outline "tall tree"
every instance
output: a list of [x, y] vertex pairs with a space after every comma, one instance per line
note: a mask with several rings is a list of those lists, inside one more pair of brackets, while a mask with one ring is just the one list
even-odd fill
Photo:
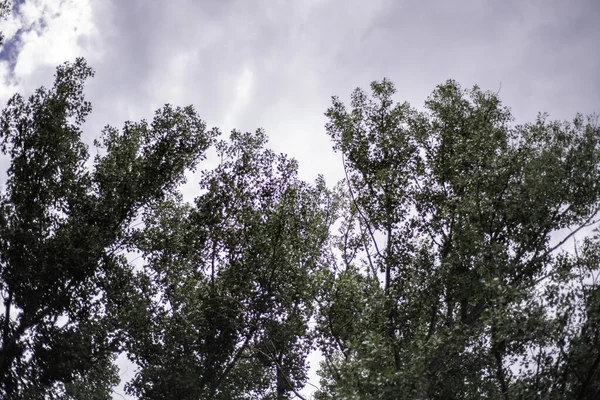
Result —
[[600, 129], [595, 118], [577, 115], [572, 123], [552, 122], [543, 114], [532, 124], [512, 126], [512, 115], [493, 92], [483, 92], [477, 87], [465, 91], [453, 80], [437, 87], [421, 112], [392, 100], [396, 89], [389, 80], [372, 83], [372, 98], [358, 88], [352, 95], [350, 111], [337, 97], [328, 111], [327, 130], [337, 150], [343, 154], [346, 182], [347, 211], [339, 241], [343, 269], [330, 269], [321, 300], [319, 328], [325, 361], [321, 370], [323, 386], [317, 399], [349, 398], [466, 399], [493, 398], [593, 399], [600, 395], [600, 372], [598, 252], [600, 246], [596, 237], [577, 243], [577, 254], [564, 253], [560, 247], [592, 224], [600, 208]]
[[255, 133], [232, 132], [230, 141], [221, 141], [216, 147], [220, 164], [213, 170], [203, 171], [200, 183], [201, 194], [192, 205], [183, 202], [177, 196], [158, 204], [144, 216], [145, 230], [138, 237], [139, 250], [145, 255], [146, 263], [137, 278], [137, 287], [123, 316], [128, 334], [127, 349], [131, 358], [140, 368], [127, 390], [142, 399], [287, 399], [299, 394], [306, 379], [306, 357], [311, 347], [309, 321], [313, 314], [315, 295], [329, 228], [334, 218], [332, 199], [322, 179], [311, 185], [297, 179], [297, 162], [264, 148], [267, 136], [260, 130]]
[[108, 305], [118, 301], [119, 290], [131, 277], [132, 269], [121, 258], [131, 235], [130, 223], [141, 210], [160, 199], [182, 181], [185, 171], [196, 164], [213, 141], [215, 132], [208, 130], [192, 108], [174, 108], [168, 105], [156, 113], [153, 122], [127, 123], [122, 131], [107, 126], [98, 145], [100, 153], [89, 168], [87, 147], [81, 140], [81, 127], [92, 108], [83, 96], [84, 82], [94, 74], [82, 58], [58, 67], [53, 88], [39, 88], [28, 100], [17, 94], [10, 99], [0, 119], [0, 150], [10, 158], [6, 186], [0, 195], [0, 285], [4, 306], [0, 321], [0, 397], [7, 399], [65, 398], [70, 399], [110, 399], [113, 384], [118, 382], [113, 359], [121, 344], [115, 320], [107, 310]]

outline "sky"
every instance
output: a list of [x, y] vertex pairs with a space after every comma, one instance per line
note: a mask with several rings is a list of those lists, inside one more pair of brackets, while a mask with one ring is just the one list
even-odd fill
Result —
[[[270, 148], [299, 159], [301, 177], [311, 181], [321, 172], [331, 184], [341, 178], [341, 157], [331, 151], [332, 145], [324, 130], [324, 113], [335, 95], [346, 101], [354, 87], [367, 88], [371, 81], [388, 77], [397, 86], [397, 99], [419, 107], [437, 85], [452, 77], [465, 87], [477, 84], [484, 89], [498, 91], [503, 102], [511, 108], [518, 123], [532, 121], [540, 111], [548, 112], [553, 119], [570, 119], [577, 113], [600, 112], [600, 3], [596, 0], [503, 0], [425, 0], [419, 1], [387, 0], [154, 0], [17, 0], [11, 16], [0, 25], [7, 41], [0, 52], [0, 107], [15, 93], [29, 94], [41, 85], [51, 86], [56, 65], [83, 55], [97, 72], [85, 91], [94, 108], [85, 126], [85, 140], [89, 143], [100, 134], [102, 127], [108, 124], [119, 127], [127, 120], [151, 119], [154, 111], [166, 103], [184, 106], [192, 103], [209, 127], [217, 126], [225, 133], [234, 128], [247, 132], [263, 127], [270, 138]], [[195, 181], [184, 189], [193, 197]], [[7, 159], [0, 159], [2, 171]]]

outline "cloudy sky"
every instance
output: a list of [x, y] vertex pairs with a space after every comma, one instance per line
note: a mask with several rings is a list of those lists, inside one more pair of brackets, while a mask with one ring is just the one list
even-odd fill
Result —
[[548, 111], [553, 118], [569, 119], [577, 112], [600, 112], [600, 2], [596, 0], [503, 0], [448, 0], [444, 1], [354, 0], [32, 0], [16, 2], [12, 16], [0, 26], [7, 40], [0, 54], [0, 106], [15, 92], [26, 94], [41, 85], [51, 85], [56, 65], [83, 55], [97, 72], [88, 85], [87, 94], [95, 109], [86, 126], [86, 141], [92, 142], [106, 123], [120, 127], [125, 120], [151, 119], [154, 110], [166, 103], [178, 105], [193, 104], [209, 126], [216, 126], [226, 132], [233, 128], [247, 131], [262, 127], [269, 133], [272, 148], [298, 158], [302, 177], [310, 180], [323, 172], [331, 183], [340, 177], [340, 158], [331, 152], [331, 145], [324, 131], [324, 113], [333, 94], [346, 99], [356, 86], [367, 88], [370, 82], [387, 76], [398, 86], [398, 100], [420, 106], [436, 85], [452, 77], [466, 87], [478, 83], [482, 88], [498, 91], [520, 123], [534, 119], [538, 111]]

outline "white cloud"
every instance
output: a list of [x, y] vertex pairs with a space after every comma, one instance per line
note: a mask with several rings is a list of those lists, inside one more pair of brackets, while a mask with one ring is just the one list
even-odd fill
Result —
[[91, 4], [89, 0], [31, 0], [20, 4], [17, 12], [12, 14], [2, 27], [6, 35], [5, 46], [12, 46], [14, 54], [8, 55], [15, 58], [12, 70], [10, 60], [4, 59], [0, 60], [0, 75], [3, 83], [0, 98], [3, 104], [16, 90], [29, 91], [43, 84], [48, 85], [48, 75], [53, 72], [56, 66], [66, 61], [70, 61], [79, 56], [86, 55], [93, 51], [99, 56], [99, 49], [90, 49], [90, 39], [97, 35], [93, 20]]
[[242, 70], [237, 79], [231, 79], [235, 82], [234, 89], [234, 95], [232, 104], [226, 114], [224, 122], [225, 126], [224, 130], [229, 131], [235, 128], [239, 122], [238, 120], [240, 115], [246, 108], [251, 98], [254, 80], [253, 70], [246, 66]]

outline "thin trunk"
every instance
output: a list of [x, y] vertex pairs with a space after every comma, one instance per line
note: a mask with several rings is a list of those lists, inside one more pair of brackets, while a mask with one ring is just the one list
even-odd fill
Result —
[[20, 322], [17, 328], [11, 336], [7, 336], [5, 341], [4, 341], [0, 350], [0, 386], [8, 382], [1, 382], [8, 376], [8, 372], [12, 364], [16, 354], [13, 350], [15, 346], [17, 341], [20, 339], [27, 329], [31, 326], [22, 313], [21, 315]]
[[496, 377], [499, 383], [501, 391], [505, 400], [509, 400], [508, 385], [507, 385], [505, 372], [503, 366], [503, 359], [502, 354], [504, 350], [504, 340], [498, 341], [496, 335], [496, 327], [492, 324], [492, 335], [491, 339], [492, 343], [492, 352], [496, 362]]
[[4, 348], [7, 342], [9, 330], [10, 328], [10, 314], [12, 302], [13, 294], [12, 290], [9, 289], [8, 297], [5, 301], [5, 316], [3, 330], [2, 339], [3, 337], [2, 344], [2, 348]]
[[387, 230], [386, 228], [387, 239], [385, 259], [385, 276], [384, 289], [388, 306], [388, 335], [391, 341], [396, 371], [400, 371], [402, 364], [399, 352], [396, 347], [396, 343], [397, 339], [395, 331], [396, 329], [396, 303], [390, 291], [391, 285], [391, 278], [392, 260], [391, 256], [392, 252], [392, 230], [391, 213], [392, 211], [389, 196], [389, 189], [386, 184], [386, 204]]
[[[11, 362], [7, 360], [10, 347], [8, 341], [9, 343], [10, 317], [10, 313], [13, 293], [10, 289], [9, 292], [8, 297], [5, 301], [5, 317], [2, 336], [2, 345], [0, 355], [0, 376], [6, 377], [7, 375], [8, 368]], [[2, 382], [0, 386], [6, 386], [10, 382]]]
[[446, 326], [450, 328], [454, 325], [454, 302], [453, 298], [449, 295], [447, 295], [446, 298]]
[[[446, 294], [445, 292], [446, 314], [446, 320], [445, 322], [447, 327], [452, 327], [454, 324], [454, 300], [453, 293], [454, 289], [447, 281], [445, 284]], [[452, 238], [453, 222], [452, 222], [447, 235], [444, 235], [443, 239], [442, 246], [440, 253], [440, 262], [443, 266], [445, 264], [452, 251]]]
[[498, 348], [494, 351], [494, 355], [496, 360], [496, 369], [497, 367], [496, 376], [500, 385], [501, 391], [505, 399], [505, 400], [509, 400], [508, 387], [506, 381], [505, 373], [503, 367], [502, 355]]
[[436, 325], [437, 321], [438, 309], [439, 303], [436, 302], [436, 304], [433, 304], [431, 308], [430, 321], [428, 332], [426, 337], [426, 341], [428, 341], [432, 337], [435, 332]]
[[281, 369], [282, 359], [282, 353], [280, 353], [276, 361], [276, 396], [277, 400], [285, 400], [287, 396], [286, 395], [288, 391], [291, 387], [288, 381], [285, 376], [285, 372]]
[[388, 222], [387, 231], [386, 230], [387, 238], [386, 254], [385, 263], [385, 277], [384, 288], [387, 294], [389, 290], [391, 283], [391, 269], [392, 265], [391, 258], [391, 233], [392, 235], [391, 223]]

